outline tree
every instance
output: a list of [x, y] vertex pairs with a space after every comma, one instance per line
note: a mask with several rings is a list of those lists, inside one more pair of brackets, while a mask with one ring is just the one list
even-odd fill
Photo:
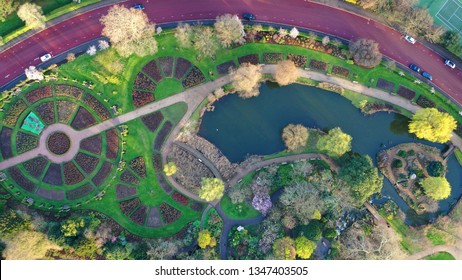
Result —
[[291, 151], [297, 150], [306, 146], [306, 143], [309, 137], [307, 128], [300, 124], [289, 124], [283, 129], [282, 134], [282, 138], [288, 150]]
[[325, 36], [324, 38], [323, 36], [322, 43], [325, 47], [326, 46], [329, 44], [330, 40], [329, 36]]
[[109, 43], [105, 40], [98, 40], [98, 47], [100, 50], [104, 50], [108, 48], [109, 48]]
[[287, 29], [285, 29], [281, 27], [280, 29], [279, 27], [278, 34], [282, 37], [284, 37], [288, 35], [288, 33]]
[[219, 199], [223, 196], [224, 188], [224, 182], [217, 178], [202, 178], [201, 184], [201, 188], [199, 192], [199, 197], [209, 202], [215, 200], [215, 199]]
[[440, 44], [452, 52], [457, 55], [460, 55], [462, 52], [462, 46], [460, 42], [461, 38], [461, 36], [457, 31], [447, 30], [442, 36], [440, 40]]
[[43, 73], [33, 66], [29, 66], [29, 67], [25, 69], [25, 74], [28, 79], [33, 80], [39, 80], [39, 81], [44, 79], [44, 77]]
[[274, 77], [276, 81], [280, 86], [284, 86], [292, 83], [296, 81], [298, 77], [298, 70], [295, 64], [292, 60], [285, 60], [277, 63]]
[[0, 0], [0, 22], [6, 21], [5, 20], [6, 18], [16, 10], [19, 5], [19, 4], [17, 1], [13, 0]]
[[372, 40], [368, 39], [361, 39], [350, 43], [349, 48], [350, 53], [353, 57], [354, 62], [358, 65], [367, 68], [372, 68], [376, 66], [381, 62], [382, 56], [380, 52], [378, 43]]
[[157, 43], [153, 37], [155, 30], [155, 25], [149, 22], [147, 15], [142, 10], [130, 9], [115, 4], [109, 11], [107, 15], [103, 16], [100, 20], [103, 26], [102, 35], [108, 37], [113, 46], [122, 56], [127, 57], [133, 54], [140, 56], [144, 56], [153, 54], [157, 52]]
[[241, 182], [228, 190], [228, 195], [230, 198], [232, 203], [235, 204], [241, 203], [245, 201], [249, 201], [251, 196], [252, 196], [252, 191], [248, 183], [245, 183]]
[[244, 27], [241, 21], [237, 15], [226, 14], [217, 17], [214, 25], [217, 36], [223, 47], [228, 48], [234, 43], [237, 44], [243, 44], [244, 40], [245, 31], [244, 33]]
[[316, 247], [316, 243], [308, 239], [304, 236], [299, 236], [295, 241], [296, 246], [296, 250], [297, 256], [301, 258], [302, 259], [309, 259]]
[[364, 156], [354, 153], [347, 153], [340, 158], [341, 166], [339, 173], [340, 177], [346, 182], [354, 199], [358, 206], [363, 204], [372, 194], [380, 191], [383, 184], [383, 177], [379, 175], [377, 168], [373, 166], [371, 158], [368, 155]]
[[61, 231], [65, 237], [73, 237], [78, 235], [85, 226], [85, 222], [84, 219], [80, 218], [69, 218], [62, 223], [61, 227]]
[[273, 249], [274, 256], [278, 259], [283, 260], [295, 260], [296, 256], [296, 246], [295, 242], [292, 238], [288, 237], [284, 237], [284, 238], [279, 239], [274, 242]]
[[317, 144], [317, 148], [321, 150], [326, 152], [330, 156], [341, 156], [347, 152], [351, 150], [351, 145], [352, 137], [344, 132], [338, 127], [337, 127], [330, 130], [327, 135], [323, 135], [319, 140]]
[[445, 199], [449, 197], [451, 192], [451, 187], [449, 183], [446, 178], [442, 177], [428, 177], [430, 178], [425, 178], [422, 182], [422, 187], [427, 195], [432, 198], [436, 200], [441, 200]]
[[237, 69], [231, 69], [230, 74], [232, 82], [233, 87], [241, 98], [249, 98], [254, 97], [259, 95], [259, 91], [260, 81], [262, 77], [261, 66], [248, 63], [244, 63]]
[[216, 246], [216, 241], [215, 237], [211, 236], [209, 230], [203, 230], [199, 232], [198, 239], [198, 246], [203, 249], [207, 247], [208, 246], [212, 248]]
[[17, 14], [19, 18], [23, 21], [24, 21], [26, 26], [32, 29], [41, 29], [45, 28], [45, 23], [46, 19], [44, 15], [41, 7], [35, 4], [31, 3], [25, 3], [19, 7]]
[[70, 53], [67, 54], [66, 59], [68, 62], [71, 62], [75, 60], [76, 58], [75, 54], [70, 52]]
[[193, 34], [193, 31], [190, 25], [186, 23], [179, 23], [177, 27], [174, 35], [177, 40], [178, 44], [183, 48], [188, 48], [192, 46], [192, 42], [191, 42]]
[[93, 56], [96, 54], [97, 50], [95, 45], [91, 45], [91, 47], [90, 45], [86, 52], [88, 55]]
[[193, 29], [193, 45], [194, 49], [198, 52], [198, 58], [207, 57], [213, 57], [219, 48], [219, 45], [216, 37], [211, 27], [202, 26], [197, 24]]
[[170, 259], [176, 255], [180, 247], [179, 248], [180, 245], [178, 241], [173, 240], [171, 241], [159, 239], [154, 239], [148, 243], [148, 247], [147, 254], [150, 260], [163, 260]]
[[53, 249], [60, 250], [58, 249], [62, 249], [57, 245], [49, 241], [46, 235], [42, 233], [34, 231], [22, 231], [15, 234], [14, 238], [5, 239], [6, 247], [3, 253], [5, 259], [10, 260], [31, 260], [42, 259], [46, 258], [46, 254], [48, 250]]
[[290, 37], [295, 39], [299, 34], [299, 30], [298, 32], [297, 28], [293, 27], [290, 32], [289, 35]]
[[300, 181], [302, 182], [297, 182], [293, 185], [285, 187], [281, 196], [280, 201], [285, 211], [294, 215], [298, 219], [300, 223], [306, 225], [311, 219], [315, 218], [317, 213], [325, 210], [325, 206], [323, 201], [320, 196], [318, 189], [312, 185], [304, 181]]
[[177, 171], [177, 168], [174, 162], [169, 162], [165, 165], [164, 166], [163, 170], [166, 176], [170, 176], [174, 175]]
[[430, 162], [426, 169], [427, 169], [428, 174], [433, 177], [440, 177], [444, 176], [445, 170], [444, 166], [441, 162], [437, 161], [434, 161]]
[[439, 112], [436, 108], [426, 108], [418, 111], [414, 114], [410, 123], [409, 124], [409, 133], [415, 133], [417, 137], [428, 140], [434, 142], [444, 143], [450, 140], [452, 135], [452, 131], [456, 128], [457, 124], [455, 120], [452, 116], [447, 113], [443, 112]]
[[0, 216], [0, 238], [4, 239], [5, 238], [16, 235], [17, 232], [28, 230], [31, 228], [31, 222], [30, 220], [19, 213], [12, 210], [1, 211], [3, 212]]

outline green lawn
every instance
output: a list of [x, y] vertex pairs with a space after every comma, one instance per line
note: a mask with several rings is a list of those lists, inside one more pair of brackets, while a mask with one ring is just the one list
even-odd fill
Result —
[[154, 92], [157, 101], [158, 100], [163, 99], [172, 95], [178, 93], [182, 92], [184, 89], [181, 83], [181, 82], [174, 78], [164, 78], [158, 84]]
[[426, 236], [432, 243], [432, 245], [436, 246], [439, 245], [444, 245], [447, 243], [445, 237], [441, 231], [433, 227], [429, 229]]
[[462, 166], [462, 151], [456, 148], [454, 152], [456, 157], [456, 158], [461, 166]]
[[238, 220], [243, 219], [241, 220], [258, 217], [260, 213], [252, 207], [249, 203], [245, 202], [237, 204], [232, 204], [231, 199], [226, 194], [222, 199], [220, 203], [220, 205], [223, 211], [229, 218]]
[[424, 259], [429, 260], [455, 260], [454, 255], [453, 257], [450, 253], [444, 252], [440, 252], [433, 255], [428, 256]]

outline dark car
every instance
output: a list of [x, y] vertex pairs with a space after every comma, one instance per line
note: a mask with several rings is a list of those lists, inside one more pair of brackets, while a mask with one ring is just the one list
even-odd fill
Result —
[[255, 15], [254, 15], [250, 13], [244, 13], [242, 16], [242, 18], [246, 20], [251, 21], [256, 19]]
[[131, 7], [137, 10], [144, 10], [144, 6], [141, 4], [135, 4]]
[[423, 76], [431, 81], [432, 80], [432, 76], [427, 72], [422, 72], [422, 76]]
[[410, 64], [409, 67], [411, 69], [419, 73], [421, 72], [420, 66], [419, 68], [418, 66], [414, 64]]

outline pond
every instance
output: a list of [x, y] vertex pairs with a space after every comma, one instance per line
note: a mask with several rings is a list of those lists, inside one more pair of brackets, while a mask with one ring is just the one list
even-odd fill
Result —
[[[346, 99], [338, 94], [317, 88], [298, 84], [281, 87], [276, 87], [272, 84], [266, 83], [261, 86], [260, 90], [261, 94], [257, 98], [241, 99], [235, 94], [226, 96], [214, 103], [215, 110], [204, 114], [200, 128], [199, 135], [207, 139], [214, 144], [233, 162], [243, 161], [247, 155], [267, 155], [279, 152], [285, 149], [281, 136], [282, 129], [289, 123], [299, 123], [311, 128], [318, 128], [324, 130], [339, 127], [353, 137], [352, 146], [353, 151], [370, 155], [375, 164], [375, 156], [380, 150], [389, 148], [401, 143], [417, 142], [437, 147], [441, 149], [445, 146], [417, 139], [406, 131], [408, 119], [400, 114], [380, 112], [366, 117]], [[448, 170], [447, 177], [452, 187], [451, 197], [439, 203], [439, 213], [446, 213], [462, 194], [462, 169], [453, 155], [448, 160]], [[418, 216], [400, 197], [388, 180], [385, 180], [382, 194], [393, 199], [406, 215], [406, 223], [416, 225], [427, 222], [435, 215], [424, 215]]]

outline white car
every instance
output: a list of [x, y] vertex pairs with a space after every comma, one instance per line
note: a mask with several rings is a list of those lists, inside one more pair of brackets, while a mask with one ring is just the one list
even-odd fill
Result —
[[48, 60], [51, 59], [52, 55], [48, 53], [40, 57], [40, 59], [43, 63], [44, 62]]
[[445, 60], [445, 65], [446, 65], [453, 69], [456, 67], [455, 63], [448, 59]]
[[404, 39], [408, 42], [412, 44], [415, 44], [416, 42], [416, 40], [412, 37], [408, 35], [404, 36]]

